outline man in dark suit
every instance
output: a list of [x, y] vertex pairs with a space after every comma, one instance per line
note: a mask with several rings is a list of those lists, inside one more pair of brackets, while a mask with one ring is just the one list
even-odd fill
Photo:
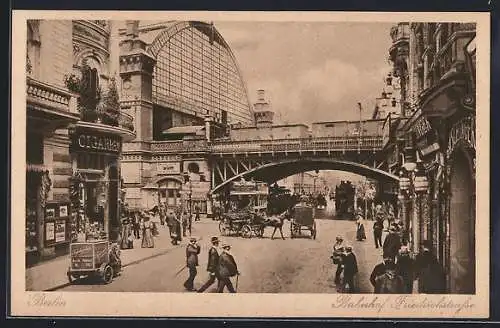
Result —
[[197, 239], [195, 237], [191, 237], [189, 243], [186, 248], [186, 265], [189, 270], [189, 275], [188, 279], [184, 283], [184, 287], [189, 291], [195, 291], [194, 286], [194, 280], [197, 274], [198, 259], [198, 255], [200, 252], [200, 247], [197, 243]]
[[373, 226], [373, 230], [376, 248], [382, 247], [382, 241], [383, 221], [383, 216], [381, 212], [380, 212], [378, 213], [377, 213], [375, 221]]
[[236, 292], [230, 279], [232, 277], [239, 274], [236, 263], [233, 256], [230, 251], [231, 247], [227, 244], [223, 244], [223, 249], [222, 253], [219, 258], [219, 265], [218, 269], [219, 273], [219, 280], [217, 292], [222, 294], [225, 286], [232, 294]]
[[345, 246], [345, 255], [343, 259], [344, 281], [344, 288], [347, 287], [346, 292], [351, 293], [355, 293], [357, 289], [354, 283], [354, 277], [358, 272], [358, 268], [357, 261], [356, 257], [352, 251], [352, 246]]
[[415, 276], [418, 280], [418, 289], [419, 293], [430, 294], [437, 294], [446, 293], [446, 279], [444, 270], [437, 258], [432, 252], [433, 246], [431, 241], [425, 240], [421, 244], [421, 252], [416, 256], [415, 263]]
[[390, 257], [395, 262], [395, 258], [398, 254], [401, 247], [401, 239], [398, 233], [397, 232], [395, 227], [391, 227], [389, 233], [386, 237], [384, 241], [383, 248], [383, 256], [386, 257]]
[[386, 270], [386, 265], [390, 264], [395, 262], [389, 257], [385, 257], [385, 255], [383, 261], [375, 266], [370, 276], [370, 282], [373, 286], [375, 290], [374, 291], [375, 293], [379, 293], [378, 288], [377, 290], [376, 278], [385, 274]]
[[209, 273], [209, 279], [202, 287], [198, 289], [198, 293], [202, 293], [215, 282], [216, 278], [218, 278], [219, 255], [219, 241], [218, 237], [211, 237], [212, 246], [209, 251], [208, 255], [208, 259], [207, 270]]

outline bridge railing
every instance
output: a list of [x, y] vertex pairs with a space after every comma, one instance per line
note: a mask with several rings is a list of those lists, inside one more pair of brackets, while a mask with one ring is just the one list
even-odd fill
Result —
[[[205, 151], [217, 153], [267, 152], [271, 151], [282, 152], [326, 150], [337, 151], [353, 151], [358, 150], [367, 151], [380, 150], [383, 146], [383, 136], [367, 136], [362, 138], [356, 137], [331, 137], [309, 138], [286, 139], [264, 140], [235, 141], [229, 140], [217, 140], [209, 143], [205, 140], [154, 141], [149, 143], [150, 150], [154, 152], [178, 152]], [[137, 144], [124, 146], [125, 151], [144, 149], [144, 145]]]
[[329, 137], [313, 138], [270, 140], [234, 141], [215, 141], [210, 145], [211, 151], [220, 153], [235, 152], [249, 152], [272, 151], [303, 151], [326, 150], [341, 151], [358, 150], [380, 150], [383, 146], [383, 138], [380, 136], [369, 136], [365, 137]]

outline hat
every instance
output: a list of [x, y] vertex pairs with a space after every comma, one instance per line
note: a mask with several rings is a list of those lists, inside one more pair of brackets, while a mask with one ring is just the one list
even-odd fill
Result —
[[400, 254], [409, 254], [410, 252], [408, 246], [402, 246], [399, 251]]
[[341, 241], [343, 241], [343, 237], [339, 235], [339, 236], [336, 237], [336, 240]]
[[214, 243], [219, 242], [219, 241], [218, 237], [214, 236], [211, 238], [211, 242]]
[[348, 245], [346, 247], [345, 245], [345, 250], [348, 251], [352, 251], [353, 247], [352, 249], [352, 246]]
[[231, 246], [227, 243], [223, 243], [222, 246], [222, 248], [226, 249], [224, 248], [230, 248]]

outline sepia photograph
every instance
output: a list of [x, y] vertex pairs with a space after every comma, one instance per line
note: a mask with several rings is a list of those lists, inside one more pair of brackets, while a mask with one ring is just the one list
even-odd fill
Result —
[[[234, 316], [481, 317], [488, 316], [489, 266], [489, 187], [489, 146], [489, 14], [467, 13], [424, 15], [371, 13], [261, 14], [241, 13], [115, 13], [101, 16], [86, 12], [66, 14], [14, 11], [14, 32], [19, 39], [14, 56], [13, 80], [26, 87], [13, 95], [13, 143], [13, 175], [23, 182], [12, 186], [12, 195], [24, 200], [12, 209], [12, 308], [21, 314], [40, 315]], [[122, 299], [132, 303], [116, 311]], [[476, 61], [476, 44], [483, 57]]]

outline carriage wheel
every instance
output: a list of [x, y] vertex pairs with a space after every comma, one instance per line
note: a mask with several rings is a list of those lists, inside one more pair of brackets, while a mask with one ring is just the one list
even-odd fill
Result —
[[114, 272], [113, 268], [109, 265], [106, 265], [106, 266], [102, 275], [102, 279], [105, 284], [110, 284], [113, 278]]
[[311, 233], [312, 238], [315, 240], [317, 235], [317, 231], [316, 224], [314, 221], [312, 228]]
[[242, 237], [247, 238], [251, 238], [252, 234], [252, 230], [250, 226], [248, 225], [244, 225], [241, 230], [240, 232]]
[[219, 230], [222, 235], [226, 235], [227, 229], [226, 224], [224, 219], [220, 221], [219, 226]]

